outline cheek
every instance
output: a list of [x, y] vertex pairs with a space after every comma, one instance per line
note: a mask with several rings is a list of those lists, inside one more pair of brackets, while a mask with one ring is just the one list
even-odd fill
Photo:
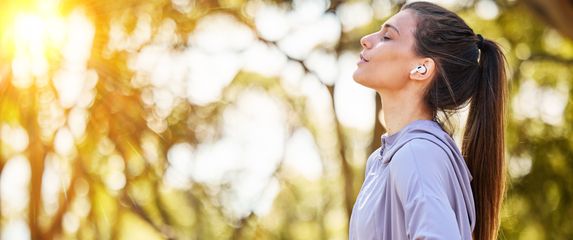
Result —
[[389, 89], [393, 89], [400, 88], [406, 83], [409, 78], [409, 70], [408, 68], [411, 56], [407, 51], [400, 46], [387, 47], [384, 52], [378, 56], [374, 63], [374, 69], [372, 72], [376, 77], [379, 81], [380, 87]]
[[408, 69], [413, 54], [407, 50], [403, 45], [395, 43], [396, 44], [389, 44], [375, 49], [370, 55], [371, 57], [370, 62], [359, 65], [353, 76], [355, 81], [367, 87], [375, 89], [400, 89], [406, 84], [409, 78], [409, 71], [412, 69]]
[[381, 88], [390, 89], [397, 89], [404, 85], [407, 79], [407, 75], [404, 75], [402, 69], [402, 65], [401, 65], [394, 62], [380, 68], [377, 72], [378, 77], [379, 75], [379, 83]]
[[404, 62], [397, 60], [392, 60], [389, 59], [385, 60], [372, 61], [357, 68], [353, 75], [355, 81], [367, 87], [374, 89], [396, 89], [402, 87], [407, 80], [408, 75], [406, 70], [404, 70]]

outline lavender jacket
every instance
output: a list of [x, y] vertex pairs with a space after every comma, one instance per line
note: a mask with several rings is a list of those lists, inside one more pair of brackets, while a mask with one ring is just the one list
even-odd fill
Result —
[[369, 156], [367, 163], [364, 182], [354, 205], [349, 225], [349, 239], [369, 240], [374, 239], [394, 240], [409, 239], [471, 239], [475, 223], [475, 207], [470, 183], [472, 177], [458, 148], [453, 140], [436, 122], [428, 120], [419, 120], [411, 123], [395, 134], [382, 136], [382, 146]]

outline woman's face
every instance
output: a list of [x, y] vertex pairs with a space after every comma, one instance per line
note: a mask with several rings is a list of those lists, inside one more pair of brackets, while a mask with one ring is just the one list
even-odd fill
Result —
[[410, 71], [418, 65], [420, 58], [415, 55], [414, 51], [415, 39], [413, 35], [416, 27], [416, 22], [415, 13], [410, 10], [404, 10], [399, 12], [386, 21], [379, 31], [370, 34], [361, 38], [361, 44], [363, 48], [358, 66], [353, 75], [355, 81], [365, 86], [378, 91], [383, 90], [397, 90], [401, 89], [407, 84], [410, 79]]

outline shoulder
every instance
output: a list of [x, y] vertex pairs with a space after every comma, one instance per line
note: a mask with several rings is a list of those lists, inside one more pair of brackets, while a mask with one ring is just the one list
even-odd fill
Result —
[[416, 138], [409, 141], [399, 148], [396, 152], [392, 158], [392, 162], [399, 166], [403, 164], [415, 164], [419, 166], [438, 165], [446, 163], [449, 158], [442, 146], [430, 140], [422, 138]]
[[398, 184], [414, 181], [420, 184], [425, 182], [436, 183], [441, 182], [443, 183], [452, 170], [450, 160], [448, 155], [442, 147], [436, 143], [424, 138], [417, 138], [409, 141], [397, 150], [392, 159], [389, 166], [393, 177]]

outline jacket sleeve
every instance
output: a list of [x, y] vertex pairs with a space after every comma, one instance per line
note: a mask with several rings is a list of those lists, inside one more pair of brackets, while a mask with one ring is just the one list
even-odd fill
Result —
[[441, 147], [431, 141], [423, 139], [414, 139], [402, 146], [393, 157], [390, 163], [390, 176], [395, 184], [394, 188], [397, 192], [399, 198], [404, 211], [404, 218], [408, 239], [460, 239], [461, 237], [455, 214], [449, 201], [448, 192], [452, 191], [453, 187], [449, 181], [451, 168], [447, 155]]

